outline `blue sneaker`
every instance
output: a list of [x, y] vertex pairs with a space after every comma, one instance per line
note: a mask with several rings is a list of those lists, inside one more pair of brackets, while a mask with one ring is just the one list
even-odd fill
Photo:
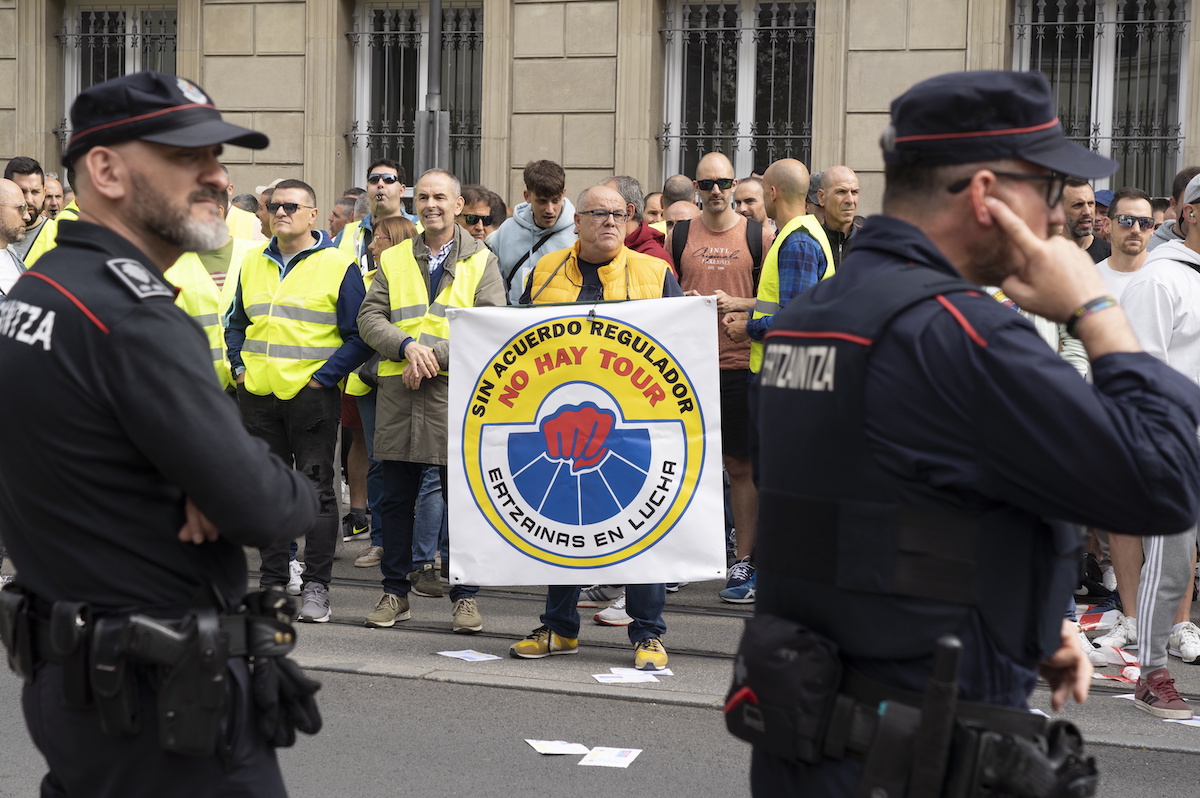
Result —
[[756, 575], [752, 568], [749, 578], [740, 584], [732, 587], [728, 587], [719, 593], [720, 598], [725, 602], [737, 604], [746, 604], [755, 602], [756, 587]]
[[1114, 589], [1108, 597], [1102, 603], [1095, 605], [1090, 612], [1097, 612], [1101, 613], [1115, 609], [1123, 614], [1123, 607], [1118, 590]]

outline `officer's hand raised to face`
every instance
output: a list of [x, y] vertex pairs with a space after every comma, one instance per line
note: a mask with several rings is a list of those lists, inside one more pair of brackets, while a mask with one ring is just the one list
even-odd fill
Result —
[[[987, 196], [986, 207], [997, 225], [1014, 245], [1023, 262], [1017, 272], [1003, 281], [1001, 288], [1021, 308], [1057, 322], [1065, 322], [1087, 303], [1109, 293], [1090, 256], [1071, 241], [1058, 235], [1042, 240], [1002, 200]], [[1083, 343], [1091, 360], [1112, 352], [1136, 352], [1143, 351], [1122, 310], [1116, 305], [1083, 317], [1073, 332]]]

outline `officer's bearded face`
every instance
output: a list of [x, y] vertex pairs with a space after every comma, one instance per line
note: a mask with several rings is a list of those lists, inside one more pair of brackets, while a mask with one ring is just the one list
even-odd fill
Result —
[[[228, 238], [228, 228], [218, 212], [223, 198], [221, 193], [213, 189], [197, 189], [183, 198], [159, 190], [152, 181], [137, 171], [130, 171], [133, 188], [133, 204], [130, 210], [133, 221], [147, 233], [185, 251], [206, 252], [221, 247]], [[201, 203], [201, 207], [193, 209], [196, 203]], [[211, 206], [210, 200], [217, 205]]]

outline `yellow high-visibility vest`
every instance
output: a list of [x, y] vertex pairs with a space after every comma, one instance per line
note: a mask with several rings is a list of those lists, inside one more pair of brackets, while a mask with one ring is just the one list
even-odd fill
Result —
[[[810, 213], [792, 218], [778, 233], [763, 263], [753, 316], [756, 319], [774, 315], [780, 310], [778, 254], [785, 240], [793, 233], [803, 229], [820, 244], [828, 265], [821, 279], [827, 279], [836, 273], [831, 248], [824, 230], [817, 218]], [[758, 373], [762, 367], [764, 348], [762, 342], [751, 340], [750, 368], [753, 373]]]
[[[610, 300], [661, 298], [666, 273], [670, 267], [662, 259], [635, 251], [622, 246], [617, 255], [597, 271], [604, 290], [603, 299]], [[577, 302], [583, 278], [577, 263], [580, 245], [578, 241], [572, 247], [552, 252], [541, 257], [536, 264], [530, 285], [531, 303], [538, 304]]]
[[235, 296], [241, 265], [246, 256], [256, 250], [261, 251], [267, 244], [234, 238], [231, 258], [222, 289], [218, 288], [196, 253], [186, 252], [163, 274], [166, 279], [181, 290], [175, 303], [196, 320], [206, 333], [216, 374], [223, 388], [230, 388], [234, 383], [227, 360], [224, 333], [224, 323]]
[[43, 225], [24, 259], [25, 267], [31, 267], [43, 254], [56, 247], [57, 231], [59, 222], [63, 220], [76, 220], [80, 217], [77, 202], [73, 200], [63, 208], [55, 219], [48, 219]]
[[[413, 253], [413, 240], [409, 239], [382, 252], [379, 268], [383, 270], [388, 282], [391, 321], [409, 337], [421, 344], [430, 347], [449, 338], [449, 322], [446, 316], [446, 308], [469, 308], [474, 306], [475, 295], [484, 272], [490, 251], [483, 247], [472, 255], [455, 263], [453, 277], [449, 285], [442, 289], [432, 304], [428, 302], [429, 291], [422, 270]], [[408, 360], [395, 361], [382, 359], [379, 365], [379, 377], [401, 375], [407, 366]]]
[[350, 263], [343, 251], [327, 246], [307, 256], [295, 264], [281, 280], [279, 265], [264, 252], [249, 255], [242, 264], [240, 280], [243, 307], [250, 321], [241, 353], [245, 372], [245, 388], [258, 396], [273, 395], [285, 400], [293, 398], [344, 342], [337, 324], [337, 303], [342, 283]]

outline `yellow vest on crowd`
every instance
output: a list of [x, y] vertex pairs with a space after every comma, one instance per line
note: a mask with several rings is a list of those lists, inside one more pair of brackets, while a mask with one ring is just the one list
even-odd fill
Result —
[[242, 262], [252, 251], [265, 249], [265, 244], [234, 238], [230, 263], [226, 271], [225, 283], [219, 290], [197, 254], [192, 252], [185, 253], [163, 274], [166, 279], [181, 290], [175, 303], [196, 320], [207, 335], [215, 371], [223, 388], [230, 388], [234, 383], [227, 360], [224, 333], [225, 318], [233, 302]]
[[[622, 246], [617, 255], [607, 264], [599, 269], [599, 276], [604, 289], [604, 300], [661, 298], [668, 263], [659, 258], [641, 253]], [[547, 254], [539, 259], [533, 273], [531, 292], [531, 304], [569, 303], [577, 301], [583, 278], [578, 265], [579, 241], [571, 247]]]
[[[820, 279], [827, 279], [835, 273], [834, 259], [827, 237], [819, 221], [811, 213], [792, 218], [778, 233], [763, 263], [753, 318], [757, 319], [774, 315], [780, 310], [778, 254], [785, 240], [793, 233], [801, 229], [807, 232], [820, 244], [828, 266]], [[751, 340], [750, 368], [753, 373], [758, 373], [762, 366], [764, 351], [762, 342]]]
[[25, 267], [30, 267], [43, 255], [56, 246], [57, 231], [58, 223], [63, 220], [76, 220], [80, 217], [77, 202], [73, 200], [63, 208], [55, 219], [48, 219], [43, 225], [24, 259]]
[[[433, 347], [438, 341], [447, 341], [449, 337], [449, 322], [446, 316], [446, 308], [469, 308], [474, 306], [475, 295], [487, 264], [490, 251], [482, 248], [464, 260], [458, 260], [454, 266], [452, 282], [441, 290], [432, 304], [427, 303], [429, 292], [423, 272], [413, 253], [413, 239], [408, 239], [382, 252], [378, 267], [383, 270], [388, 282], [391, 321], [413, 340], [427, 347]], [[382, 359], [379, 365], [379, 377], [401, 375], [407, 366], [408, 360], [395, 361]], [[449, 374], [443, 370], [439, 374]]]
[[344, 252], [332, 247], [326, 247], [302, 258], [280, 279], [280, 266], [263, 252], [246, 257], [241, 269], [240, 282], [243, 306], [250, 321], [241, 353], [245, 372], [245, 388], [258, 396], [273, 395], [285, 400], [293, 398], [344, 342], [337, 324], [337, 301], [349, 262]]
[[359, 265], [361, 270], [361, 262], [358, 256], [358, 249], [361, 227], [361, 220], [355, 220], [347, 223], [344, 227], [341, 234], [341, 239], [338, 245], [338, 249], [346, 255], [352, 261]]
[[234, 205], [230, 205], [226, 213], [225, 220], [230, 235], [236, 239], [244, 239], [252, 241], [267, 241], [262, 232], [262, 226], [259, 217]]
[[[346, 394], [357, 397], [369, 394], [374, 388], [363, 381], [356, 369], [347, 376], [344, 390]], [[364, 284], [365, 289], [369, 290], [377, 269], [369, 272], [363, 276]], [[369, 360], [368, 362], [359, 368], [365, 368], [370, 364]]]

